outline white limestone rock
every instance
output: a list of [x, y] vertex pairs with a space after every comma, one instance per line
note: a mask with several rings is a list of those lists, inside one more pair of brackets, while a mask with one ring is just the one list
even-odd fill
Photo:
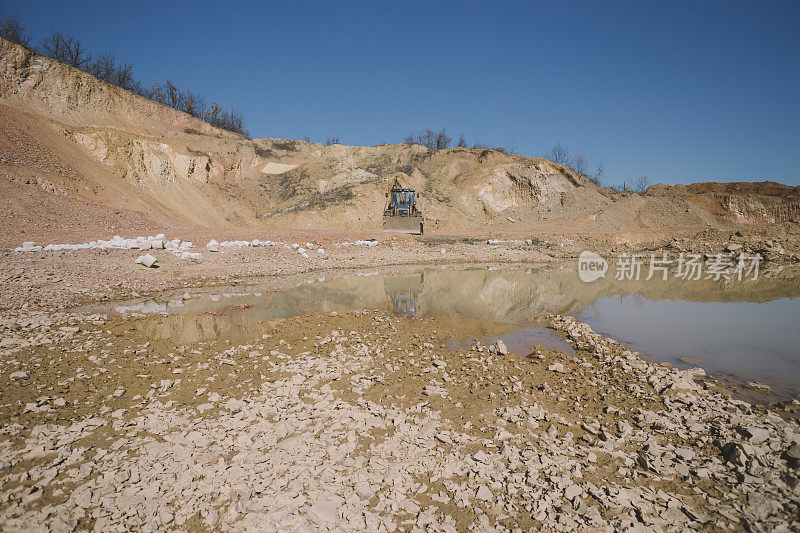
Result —
[[486, 485], [482, 485], [477, 488], [476, 494], [476, 498], [480, 500], [487, 501], [491, 501], [495, 498], [492, 492]]
[[150, 254], [146, 254], [137, 258], [135, 262], [145, 267], [150, 268], [154, 268], [157, 262], [157, 258], [156, 258]]

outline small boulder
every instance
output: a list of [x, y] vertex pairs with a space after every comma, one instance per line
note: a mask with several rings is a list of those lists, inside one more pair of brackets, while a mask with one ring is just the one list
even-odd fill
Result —
[[508, 350], [506, 346], [502, 340], [498, 340], [494, 345], [495, 351], [500, 355], [506, 355], [508, 354]]
[[765, 429], [757, 427], [749, 427], [745, 431], [745, 433], [748, 437], [748, 441], [754, 444], [760, 444], [766, 440], [769, 436], [769, 432]]
[[10, 373], [10, 378], [13, 380], [20, 380], [29, 379], [29, 375], [27, 371], [18, 371], [11, 374]]
[[135, 261], [136, 263], [140, 264], [145, 267], [150, 268], [154, 268], [157, 262], [156, 258], [150, 254], [146, 254], [146, 255], [138, 257]]
[[215, 240], [213, 239], [207, 243], [206, 248], [211, 252], [219, 252], [220, 246], [220, 244]]
[[793, 468], [797, 468], [800, 467], [800, 445], [795, 443], [787, 449], [785, 453], [785, 457], [789, 466]]
[[308, 515], [317, 523], [336, 522], [338, 518], [338, 513], [334, 501], [318, 500], [308, 509]]
[[578, 484], [573, 484], [566, 488], [564, 494], [565, 498], [571, 501], [582, 494], [583, 492], [582, 488]]
[[476, 494], [476, 498], [485, 501], [489, 501], [493, 500], [493, 494], [489, 488], [482, 484], [477, 490]]
[[789, 458], [797, 460], [800, 460], [800, 445], [798, 444], [794, 444], [788, 448], [786, 452], [786, 454]]

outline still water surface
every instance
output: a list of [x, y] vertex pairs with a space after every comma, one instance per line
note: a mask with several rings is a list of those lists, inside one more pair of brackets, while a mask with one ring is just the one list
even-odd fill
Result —
[[784, 399], [800, 394], [800, 271], [766, 269], [757, 280], [733, 282], [707, 280], [685, 281], [678, 279], [642, 281], [619, 281], [604, 278], [590, 283], [581, 282], [571, 264], [548, 266], [476, 267], [442, 267], [338, 272], [309, 276], [293, 286], [275, 291], [276, 279], [266, 279], [247, 285], [200, 293], [187, 301], [177, 298], [139, 300], [115, 304], [115, 311], [153, 313], [180, 318], [181, 335], [188, 341], [223, 335], [228, 329], [243, 329], [252, 321], [287, 317], [322, 311], [345, 312], [356, 309], [385, 309], [395, 314], [410, 317], [437, 316], [467, 324], [473, 337], [503, 337], [516, 354], [538, 343], [563, 348], [553, 333], [542, 329], [547, 314], [570, 314], [637, 350], [647, 359], [668, 362], [681, 368], [699, 364], [708, 371], [738, 382], [757, 380], [771, 385]]

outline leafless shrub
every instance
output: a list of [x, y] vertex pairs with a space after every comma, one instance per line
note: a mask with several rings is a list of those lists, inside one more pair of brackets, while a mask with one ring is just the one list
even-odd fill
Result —
[[601, 159], [598, 163], [595, 169], [588, 178], [592, 183], [599, 187], [602, 187], [602, 180], [605, 175], [604, 163]]
[[428, 148], [429, 151], [434, 152], [440, 150], [449, 148], [452, 143], [452, 138], [448, 136], [445, 129], [438, 131], [427, 129], [414, 134], [414, 132], [403, 139], [403, 144], [418, 144]]
[[30, 48], [31, 46], [31, 39], [26, 27], [20, 20], [18, 15], [10, 13], [3, 13], [0, 7], [0, 36], [14, 43]]
[[649, 178], [646, 176], [641, 176], [637, 178], [633, 187], [633, 191], [640, 194], [645, 192], [648, 187], [649, 183]]
[[88, 73], [102, 80], [111, 83], [115, 80], [116, 62], [116, 56], [111, 53], [106, 53], [97, 57], [89, 66], [87, 70]]
[[140, 82], [134, 78], [133, 66], [130, 62], [125, 62], [118, 65], [115, 54], [110, 53], [106, 53], [97, 57], [86, 66], [86, 71], [96, 77], [109, 83], [144, 96], [150, 96], [142, 94], [142, 88]]
[[575, 172], [584, 176], [587, 174], [588, 162], [586, 158], [582, 153], [578, 152], [569, 165]]
[[446, 134], [446, 130], [442, 128], [442, 130], [436, 133], [435, 140], [435, 145], [434, 143], [435, 150], [440, 150], [449, 148], [452, 142], [452, 138]]
[[463, 134], [461, 134], [458, 141], [456, 145], [456, 147], [462, 148], [466, 148], [468, 145], [466, 139]]
[[335, 137], [326, 136], [324, 144], [327, 146], [330, 146], [336, 144], [340, 144], [340, 140], [338, 137], [334, 136]]
[[569, 165], [569, 150], [563, 146], [558, 142], [553, 148], [546, 156], [546, 158], [553, 162], [565, 165]]
[[71, 35], [68, 35], [52, 29], [50, 35], [42, 40], [41, 50], [43, 54], [78, 69], [86, 70], [91, 62], [91, 55], [87, 53], [83, 43]]

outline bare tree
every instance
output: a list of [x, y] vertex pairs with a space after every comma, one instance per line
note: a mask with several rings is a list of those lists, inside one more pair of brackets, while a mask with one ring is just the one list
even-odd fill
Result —
[[164, 85], [164, 93], [167, 105], [176, 109], [182, 110], [180, 105], [181, 101], [181, 96], [180, 91], [177, 87], [171, 80], [167, 79]]
[[222, 109], [217, 102], [211, 102], [210, 106], [207, 111], [203, 119], [205, 121], [212, 125], [217, 126], [221, 123]]
[[568, 166], [569, 160], [569, 150], [563, 146], [559, 143], [553, 147], [553, 149], [547, 154], [546, 158], [555, 163], [563, 164]]
[[324, 145], [329, 146], [336, 144], [340, 144], [340, 139], [337, 137], [332, 137], [326, 136]]
[[636, 181], [633, 190], [637, 193], [641, 194], [641, 193], [645, 192], [649, 184], [649, 180], [647, 176], [640, 176]]
[[480, 142], [475, 142], [472, 147], [474, 149], [490, 149], [490, 147], [488, 144]]
[[569, 166], [577, 173], [585, 176], [587, 172], [588, 163], [586, 157], [582, 153], [578, 152], [571, 162]]
[[412, 133], [402, 140], [404, 144], [418, 144], [428, 148], [428, 150], [432, 152], [450, 147], [452, 143], [452, 138], [448, 136], [445, 128], [437, 132], [430, 129], [422, 130], [417, 133]]
[[592, 173], [588, 178], [592, 183], [599, 187], [602, 187], [602, 179], [604, 178], [605, 174], [604, 162], [601, 159], [598, 163], [595, 169]]
[[31, 46], [31, 39], [26, 27], [20, 20], [18, 15], [10, 13], [4, 14], [0, 7], [0, 37], [4, 38], [17, 44], [30, 48]]
[[468, 145], [466, 139], [463, 134], [461, 134], [458, 141], [456, 145], [456, 147], [461, 148], [466, 148]]
[[184, 94], [184, 99], [185, 112], [194, 117], [199, 116], [199, 96], [187, 90]]
[[427, 147], [429, 150], [433, 151], [435, 148], [435, 139], [436, 135], [431, 129], [427, 129], [418, 134], [417, 144]]
[[74, 36], [68, 35], [52, 29], [50, 35], [42, 41], [41, 51], [45, 55], [79, 69], [84, 70], [91, 64], [91, 55], [87, 53], [81, 41], [77, 40]]
[[439, 150], [446, 149], [450, 147], [452, 140], [446, 133], [446, 129], [442, 129], [442, 130], [436, 133], [434, 140], [434, 149], [438, 151]]
[[88, 73], [96, 77], [109, 83], [113, 83], [115, 70], [116, 70], [116, 56], [111, 53], [105, 53], [96, 57], [89, 66], [87, 70]]
[[117, 66], [115, 69], [112, 83], [126, 90], [132, 90], [136, 88], [139, 83], [134, 77], [133, 72], [133, 64], [126, 62]]

